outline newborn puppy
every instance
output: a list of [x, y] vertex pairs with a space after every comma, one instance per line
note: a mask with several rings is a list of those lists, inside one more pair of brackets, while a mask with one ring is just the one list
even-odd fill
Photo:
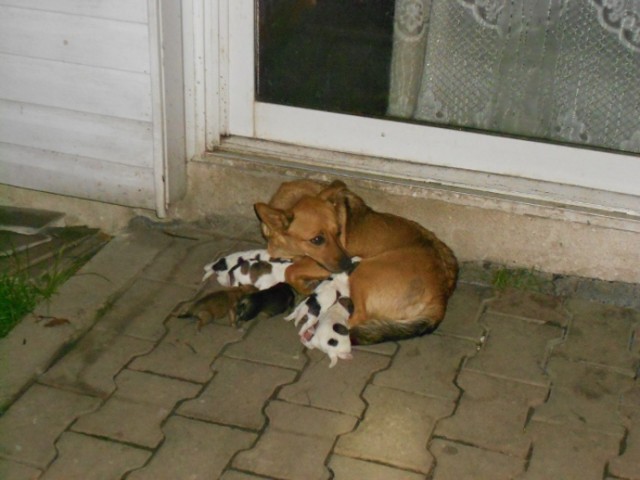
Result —
[[348, 319], [352, 310], [352, 306], [348, 297], [343, 297], [326, 310], [317, 320], [313, 325], [309, 325], [307, 329], [301, 329], [300, 336], [302, 343], [309, 349], [317, 348], [329, 356], [330, 360], [329, 368], [334, 367], [339, 359], [347, 360], [352, 358], [351, 351], [351, 345], [349, 337]]
[[284, 318], [287, 321], [293, 320], [296, 326], [303, 320], [305, 321], [301, 330], [307, 330], [317, 322], [319, 317], [327, 311], [338, 299], [349, 296], [350, 291], [349, 286], [349, 278], [348, 273], [340, 273], [333, 275], [318, 285], [313, 293], [305, 301], [300, 303], [291, 314]]
[[231, 325], [235, 326], [237, 317], [237, 305], [240, 299], [246, 294], [257, 291], [255, 287], [248, 285], [239, 287], [221, 290], [208, 294], [201, 298], [191, 303], [187, 306], [178, 314], [178, 318], [183, 318], [194, 317], [198, 319], [198, 329], [215, 319], [220, 319], [228, 316]]
[[293, 306], [295, 299], [295, 290], [289, 285], [283, 282], [275, 285], [265, 290], [260, 290], [242, 297], [237, 304], [237, 319], [241, 321], [247, 321], [252, 319], [262, 313], [269, 317], [280, 314], [285, 312]]
[[244, 252], [238, 252], [219, 259], [209, 264], [204, 267], [205, 273], [203, 277], [204, 282], [214, 274], [219, 284], [225, 286], [253, 285], [260, 290], [266, 289], [285, 280], [285, 270], [292, 262], [288, 260], [272, 258], [266, 250], [253, 250]]

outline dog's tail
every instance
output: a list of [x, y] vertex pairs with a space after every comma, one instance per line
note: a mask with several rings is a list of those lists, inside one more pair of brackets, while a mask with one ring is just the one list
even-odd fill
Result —
[[406, 322], [390, 321], [370, 321], [350, 328], [349, 333], [352, 345], [366, 345], [390, 341], [400, 340], [432, 333], [437, 327], [439, 323], [437, 323], [425, 318]]

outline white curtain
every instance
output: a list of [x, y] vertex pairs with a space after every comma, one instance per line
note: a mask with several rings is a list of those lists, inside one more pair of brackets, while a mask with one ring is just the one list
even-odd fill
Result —
[[388, 114], [397, 117], [595, 146], [630, 152], [640, 152], [640, 0], [396, 0], [390, 95]]

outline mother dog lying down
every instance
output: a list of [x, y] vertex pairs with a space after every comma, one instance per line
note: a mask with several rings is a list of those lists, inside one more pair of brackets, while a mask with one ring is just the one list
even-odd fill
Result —
[[392, 214], [376, 212], [369, 207], [341, 181], [335, 181], [329, 185], [307, 180], [283, 183], [268, 204], [259, 203], [254, 206], [271, 256], [294, 259], [294, 263], [286, 270], [286, 280], [301, 293], [309, 295], [318, 282], [333, 273], [351, 269], [350, 257], [357, 256], [363, 259], [350, 275], [351, 296], [354, 309], [349, 319], [350, 337], [353, 344], [368, 344], [407, 338], [432, 332], [442, 320], [445, 314], [447, 302], [456, 285], [458, 266], [453, 252], [431, 232], [414, 222]]

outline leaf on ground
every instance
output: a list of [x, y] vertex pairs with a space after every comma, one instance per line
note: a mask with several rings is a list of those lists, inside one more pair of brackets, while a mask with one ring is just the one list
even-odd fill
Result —
[[39, 321], [40, 320], [49, 320], [43, 326], [49, 328], [53, 327], [57, 327], [62, 325], [66, 325], [71, 323], [68, 319], [55, 317], [38, 316]]

